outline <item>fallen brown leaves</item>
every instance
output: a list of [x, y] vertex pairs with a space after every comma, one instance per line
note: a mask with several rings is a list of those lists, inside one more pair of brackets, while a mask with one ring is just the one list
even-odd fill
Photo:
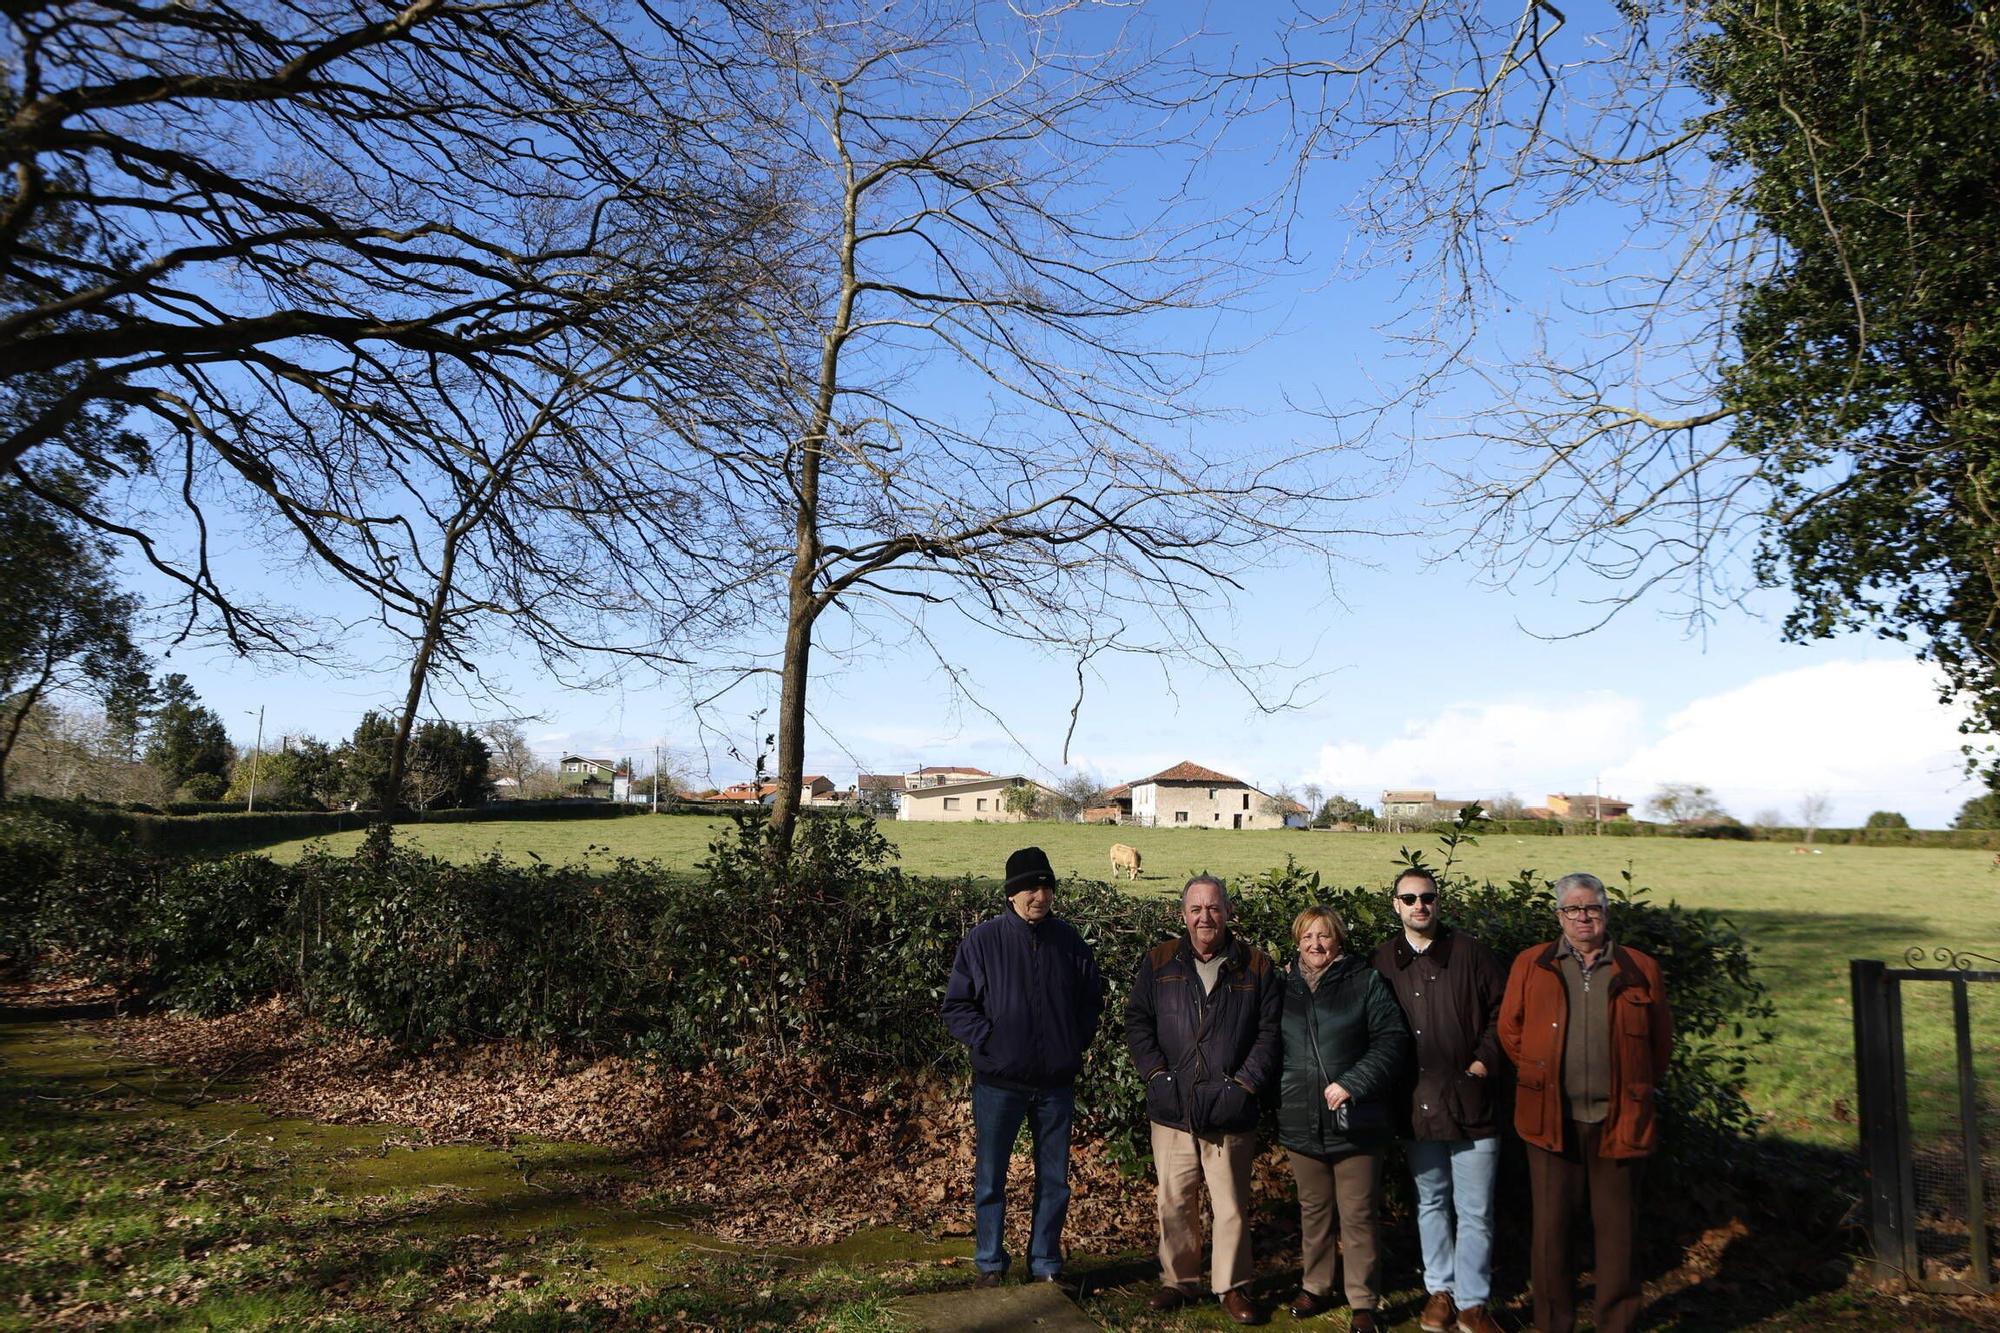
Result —
[[[799, 1058], [772, 1058], [742, 1066], [666, 1072], [623, 1057], [582, 1058], [509, 1041], [468, 1045], [417, 1056], [400, 1055], [384, 1042], [332, 1033], [275, 1001], [215, 1020], [167, 1016], [119, 1020], [115, 1038], [129, 1055], [240, 1081], [239, 1092], [275, 1113], [335, 1123], [386, 1123], [411, 1127], [433, 1141], [472, 1140], [506, 1143], [520, 1137], [592, 1143], [630, 1151], [644, 1173], [627, 1190], [699, 1207], [704, 1227], [727, 1239], [792, 1245], [828, 1243], [861, 1228], [891, 1226], [935, 1234], [967, 1235], [972, 1217], [973, 1136], [967, 1096], [936, 1079], [867, 1080]], [[1068, 1238], [1080, 1250], [1150, 1248], [1154, 1225], [1151, 1186], [1122, 1175], [1099, 1142], [1080, 1141], [1073, 1160]], [[1290, 1190], [1276, 1155], [1259, 1164], [1260, 1187]], [[1024, 1202], [1033, 1166], [1023, 1155], [1014, 1166]]]

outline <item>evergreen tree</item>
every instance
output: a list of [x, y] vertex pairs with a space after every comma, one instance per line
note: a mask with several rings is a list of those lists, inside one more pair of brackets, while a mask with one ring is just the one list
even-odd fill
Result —
[[393, 718], [371, 709], [363, 716], [350, 739], [343, 743], [338, 752], [343, 775], [342, 791], [346, 798], [355, 802], [362, 808], [385, 810], [396, 804], [387, 791], [397, 727]]
[[148, 730], [145, 758], [160, 771], [169, 787], [186, 790], [198, 799], [216, 799], [225, 791], [235, 751], [220, 716], [202, 704], [184, 674], [173, 672], [160, 681], [158, 691], [159, 702]]

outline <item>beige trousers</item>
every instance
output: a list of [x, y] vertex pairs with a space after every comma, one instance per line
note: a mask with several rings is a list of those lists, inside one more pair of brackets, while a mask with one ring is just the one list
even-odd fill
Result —
[[1205, 1183], [1214, 1218], [1211, 1289], [1218, 1294], [1247, 1284], [1253, 1276], [1248, 1214], [1251, 1202], [1251, 1167], [1255, 1151], [1255, 1133], [1200, 1135], [1152, 1123], [1151, 1141], [1158, 1181], [1157, 1204], [1163, 1285], [1191, 1292], [1199, 1290], [1202, 1237], [1201, 1212], [1202, 1188]]
[[[1286, 1150], [1295, 1179], [1301, 1212], [1303, 1264], [1302, 1287], [1318, 1296], [1331, 1296], [1337, 1265], [1343, 1274], [1346, 1299], [1352, 1310], [1374, 1310], [1378, 1305], [1379, 1265], [1377, 1222], [1380, 1179], [1380, 1154], [1361, 1152], [1326, 1158]], [[1339, 1221], [1339, 1260], [1336, 1255], [1333, 1226], [1336, 1207]]]

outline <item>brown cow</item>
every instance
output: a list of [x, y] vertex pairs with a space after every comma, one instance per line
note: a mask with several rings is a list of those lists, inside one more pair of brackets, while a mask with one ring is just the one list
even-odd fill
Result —
[[1129, 878], [1134, 881], [1139, 877], [1142, 859], [1139, 849], [1122, 843], [1112, 844], [1110, 851], [1110, 859], [1114, 879], [1122, 872], [1127, 873]]

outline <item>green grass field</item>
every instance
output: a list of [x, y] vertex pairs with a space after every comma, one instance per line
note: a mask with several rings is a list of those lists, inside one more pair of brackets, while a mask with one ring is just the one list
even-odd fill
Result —
[[[1585, 869], [1611, 881], [1628, 867], [1654, 899], [1723, 910], [1756, 946], [1761, 974], [1777, 1005], [1776, 1040], [1752, 1075], [1751, 1098], [1776, 1134], [1821, 1144], [1851, 1146], [1854, 1091], [1847, 960], [1867, 956], [1900, 964], [1906, 948], [1945, 945], [2000, 957], [2000, 876], [1988, 851], [1828, 846], [1819, 854], [1797, 855], [1790, 845], [1661, 839], [1520, 838], [1496, 834], [1463, 854], [1461, 863], [1473, 875], [1504, 879], [1526, 867], [1551, 875]], [[995, 878], [1009, 851], [1032, 842], [1047, 849], [1060, 874], [1107, 878], [1109, 846], [1121, 839], [1141, 849], [1146, 867], [1136, 891], [1168, 895], [1197, 870], [1234, 879], [1283, 864], [1288, 853], [1333, 885], [1386, 884], [1401, 845], [1436, 850], [1421, 836], [1305, 832], [1133, 829], [1054, 824], [954, 825], [890, 823], [881, 826], [900, 848], [904, 867], [913, 873]], [[496, 850], [511, 859], [575, 860], [589, 854], [646, 857], [678, 869], [692, 869], [723, 824], [698, 817], [638, 816], [615, 820], [434, 825], [411, 828], [404, 836], [438, 856], [467, 861]], [[360, 834], [325, 840], [334, 851], [351, 851]], [[297, 857], [305, 843], [270, 848], [280, 858]], [[1929, 1033], [1912, 1031], [1920, 1053], [1933, 1044]]]

